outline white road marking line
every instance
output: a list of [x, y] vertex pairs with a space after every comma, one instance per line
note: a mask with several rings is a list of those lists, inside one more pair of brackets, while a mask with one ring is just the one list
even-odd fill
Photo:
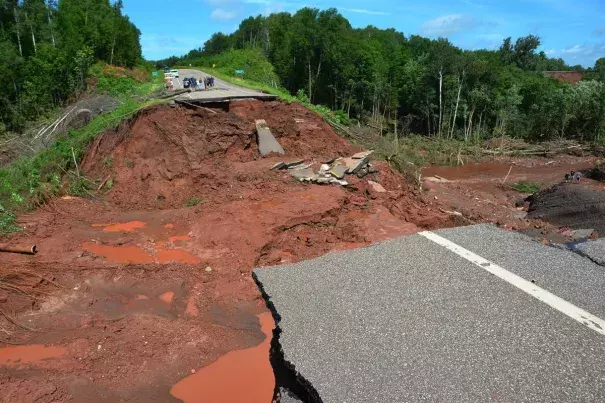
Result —
[[553, 308], [593, 330], [605, 336], [605, 321], [602, 319], [543, 289], [534, 284], [486, 259], [430, 231], [425, 231], [418, 234], [444, 247], [462, 257], [470, 262], [496, 276], [530, 295]]

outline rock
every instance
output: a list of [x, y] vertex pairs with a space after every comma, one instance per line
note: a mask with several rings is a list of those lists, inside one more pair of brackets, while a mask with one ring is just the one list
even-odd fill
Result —
[[261, 119], [255, 121], [257, 132], [257, 137], [260, 155], [265, 156], [271, 154], [269, 153], [285, 154], [285, 151], [279, 143], [272, 134], [265, 120]]
[[386, 189], [380, 184], [376, 182], [372, 181], [368, 181], [369, 186], [373, 189], [372, 190], [378, 193], [385, 193], [386, 191]]
[[209, 266], [208, 265], [205, 269], [205, 272], [209, 273], [213, 271], [213, 269]]
[[375, 151], [371, 150], [370, 151], [360, 152], [355, 154], [350, 158], [357, 159], [364, 159], [370, 155]]
[[346, 165], [342, 163], [338, 162], [336, 162], [332, 167], [330, 171], [329, 171], [335, 178], [339, 179], [343, 179], [348, 169]]
[[330, 170], [330, 165], [326, 164], [322, 164], [320, 167], [320, 173], [327, 172]]
[[570, 235], [572, 239], [572, 240], [576, 241], [586, 239], [591, 237], [595, 230], [591, 229], [579, 229], [577, 230], [573, 230]]
[[446, 179], [438, 176], [430, 176], [428, 177], [424, 177], [423, 180], [424, 181], [439, 183], [446, 183], [450, 181]]
[[368, 173], [371, 174], [378, 173], [379, 171], [376, 167], [369, 163], [368, 164]]

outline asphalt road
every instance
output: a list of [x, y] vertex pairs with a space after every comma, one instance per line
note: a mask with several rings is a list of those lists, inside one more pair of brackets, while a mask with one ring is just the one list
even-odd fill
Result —
[[492, 401], [515, 402], [590, 402], [605, 401], [605, 310], [605, 268], [573, 252], [541, 245], [523, 236], [484, 224], [404, 237], [360, 249], [334, 253], [297, 264], [255, 269], [255, 277], [278, 315], [279, 339], [285, 359], [310, 386], [307, 390], [324, 402], [479, 402]]
[[[181, 101], [198, 103], [209, 102], [218, 102], [239, 99], [275, 99], [275, 96], [252, 90], [228, 83], [215, 77], [215, 84], [213, 88], [203, 90], [193, 91], [189, 93], [183, 94], [175, 98], [176, 102]], [[179, 72], [180, 77], [174, 80], [174, 90], [183, 89], [183, 79], [187, 77], [194, 77], [202, 80], [210, 75], [202, 71], [191, 69], [181, 69]]]

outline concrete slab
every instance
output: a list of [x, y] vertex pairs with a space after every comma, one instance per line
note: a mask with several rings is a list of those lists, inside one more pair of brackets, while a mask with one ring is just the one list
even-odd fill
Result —
[[348, 167], [343, 163], [335, 163], [332, 167], [329, 172], [336, 178], [339, 179], [343, 179], [348, 169]]
[[265, 120], [261, 119], [255, 121], [257, 131], [259, 152], [262, 156], [266, 156], [270, 154], [270, 153], [285, 154], [285, 151], [279, 143], [272, 134]]
[[[294, 376], [318, 402], [409, 402], [424, 401], [469, 402], [502, 401], [510, 402], [605, 401], [605, 337], [425, 237], [413, 235], [354, 250], [332, 253], [316, 259], [295, 264], [256, 269], [253, 275], [280, 320], [278, 326], [281, 331], [278, 342]], [[583, 299], [579, 292], [593, 289], [587, 282], [595, 281], [598, 288], [605, 279], [605, 273], [601, 267], [575, 254], [540, 245], [523, 236], [486, 226], [475, 226], [436, 232], [526, 278], [536, 278], [541, 286], [557, 294], [564, 263], [573, 265], [566, 273], [567, 280], [575, 283], [567, 297], [593, 314], [600, 315], [605, 307], [605, 294], [590, 293], [594, 301]], [[547, 272], [553, 264], [556, 269], [549, 277]]]

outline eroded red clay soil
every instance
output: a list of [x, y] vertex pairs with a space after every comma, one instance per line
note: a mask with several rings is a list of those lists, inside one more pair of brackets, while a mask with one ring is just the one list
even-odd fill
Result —
[[[323, 120], [300, 105], [243, 101], [232, 103], [229, 111], [212, 112], [162, 106], [147, 110], [117, 130], [99, 135], [81, 166], [90, 178], [112, 177], [114, 186], [98, 199], [58, 198], [32, 214], [19, 218], [25, 230], [9, 241], [18, 244], [36, 243], [40, 251], [36, 256], [0, 255], [0, 275], [26, 292], [0, 290], [0, 307], [28, 329], [3, 321], [0, 337], [12, 343], [37, 344], [66, 351], [59, 356], [38, 361], [0, 364], [0, 388], [10, 401], [132, 401], [161, 402], [191, 399], [192, 393], [201, 400], [214, 402], [210, 394], [245, 388], [249, 401], [269, 401], [275, 384], [268, 366], [268, 335], [273, 324], [250, 273], [254, 267], [300, 261], [336, 250], [357, 247], [424, 229], [452, 225], [457, 218], [440, 211], [432, 197], [426, 198], [384, 163], [375, 163], [380, 172], [361, 179], [349, 176], [350, 187], [298, 183], [287, 172], [269, 170], [277, 161], [304, 159], [318, 170], [320, 162], [360, 151], [336, 135]], [[264, 118], [288, 154], [284, 157], [260, 158], [254, 138], [254, 119]], [[220, 389], [193, 390], [191, 385], [208, 382]], [[367, 181], [379, 182], [387, 191], [380, 194]], [[202, 201], [194, 207], [184, 207], [193, 197]], [[245, 357], [246, 365], [241, 367], [239, 357]]]
[[[526, 213], [513, 205], [524, 196], [498, 185], [513, 164], [508, 181], [559, 182], [566, 170], [587, 166], [588, 160], [570, 157], [551, 163], [546, 160], [504, 160], [494, 165], [469, 165], [459, 168], [427, 168], [423, 176], [441, 175], [451, 181], [446, 183], [425, 183], [425, 193], [415, 190], [384, 163], [375, 163], [380, 172], [361, 179], [349, 176], [350, 187], [296, 183], [287, 172], [269, 170], [276, 162], [303, 159], [317, 168], [321, 162], [340, 156], [347, 156], [361, 150], [338, 137], [323, 120], [300, 105], [243, 101], [232, 103], [229, 111], [157, 107], [145, 111], [116, 130], [98, 136], [82, 164], [83, 172], [95, 179], [113, 178], [113, 188], [95, 199], [68, 197], [55, 199], [34, 213], [19, 218], [25, 230], [8, 241], [17, 244], [37, 244], [40, 251], [36, 256], [0, 255], [0, 309], [17, 322], [10, 323], [0, 314], [0, 339], [25, 346], [0, 345], [0, 389], [6, 402], [92, 402], [247, 401], [270, 402], [275, 385], [267, 358], [273, 322], [250, 274], [253, 267], [294, 262], [419, 231], [475, 221], [497, 222], [510, 228], [533, 225], [522, 218]], [[285, 157], [260, 158], [254, 138], [254, 119], [265, 119], [287, 153]], [[380, 183], [387, 192], [378, 192], [368, 181]], [[192, 207], [184, 207], [194, 197], [199, 203]]]

